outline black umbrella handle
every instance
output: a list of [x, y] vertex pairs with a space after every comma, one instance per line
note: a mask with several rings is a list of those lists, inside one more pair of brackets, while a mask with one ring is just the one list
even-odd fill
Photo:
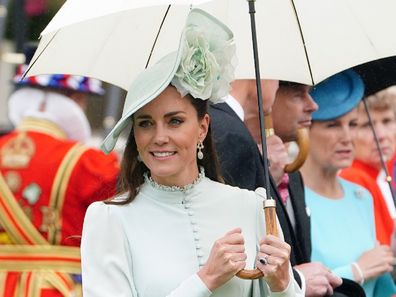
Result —
[[[262, 147], [263, 160], [265, 179], [266, 198], [265, 202], [271, 204], [270, 210], [267, 211], [265, 204], [264, 206], [266, 225], [267, 235], [268, 231], [272, 231], [276, 230], [276, 234], [270, 233], [277, 236], [277, 224], [275, 208], [275, 201], [271, 199], [270, 190], [270, 185], [268, 165], [266, 143], [264, 117], [261, 83], [259, 64], [258, 51], [256, 31], [255, 16], [255, 6], [254, 4], [255, 0], [247, 0], [249, 5], [249, 11], [251, 22], [252, 39], [255, 67], [256, 82], [258, 102], [260, 125], [260, 131]], [[242, 270], [238, 272], [237, 276], [243, 279], [254, 279], [263, 278], [263, 273], [258, 268], [251, 270]]]
[[255, 15], [255, 0], [247, 0], [249, 5], [249, 11], [251, 23], [252, 42], [254, 58], [255, 72], [256, 80], [256, 84], [258, 103], [259, 116], [260, 126], [260, 134], [262, 147], [263, 161], [264, 172], [265, 180], [265, 186], [266, 192], [268, 199], [271, 199], [270, 190], [270, 185], [268, 165], [268, 158], [265, 133], [265, 125], [262, 94], [261, 81], [259, 62], [258, 48], [256, 28]]

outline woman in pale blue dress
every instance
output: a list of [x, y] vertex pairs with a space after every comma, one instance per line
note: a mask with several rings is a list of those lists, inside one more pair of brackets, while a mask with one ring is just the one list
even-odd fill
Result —
[[354, 156], [353, 138], [357, 124], [357, 105], [363, 97], [364, 87], [361, 78], [351, 70], [347, 70], [328, 79], [315, 87], [311, 93], [312, 97], [319, 104], [319, 110], [312, 115], [313, 122], [310, 131], [310, 151], [307, 159], [301, 171], [303, 176], [306, 189], [306, 203], [311, 215], [312, 260], [321, 262], [330, 268], [341, 277], [352, 279], [362, 285], [368, 297], [389, 297], [396, 293], [396, 288], [389, 273], [393, 268], [394, 256], [389, 247], [377, 244], [375, 235], [373, 202], [370, 193], [359, 185], [347, 181], [337, 176], [339, 170], [351, 166]]
[[[104, 151], [111, 151], [121, 131], [131, 122], [132, 126], [122, 161], [121, 193], [110, 201], [91, 204], [86, 214], [81, 245], [83, 288], [84, 297], [166, 297], [207, 297], [211, 296], [236, 297], [282, 296], [287, 297], [304, 296], [294, 280], [289, 262], [290, 246], [277, 236], [265, 236], [262, 194], [228, 186], [221, 183], [217, 169], [216, 156], [212, 148], [209, 116], [206, 109], [208, 99], [214, 101], [227, 94], [233, 70], [231, 62], [235, 51], [231, 32], [223, 24], [200, 10], [195, 9], [190, 12], [178, 51], [167, 55], [156, 64], [139, 75], [128, 92], [122, 118], [104, 141]], [[241, 270], [256, 267], [263, 273], [263, 277], [253, 281], [240, 279], [235, 275]]]

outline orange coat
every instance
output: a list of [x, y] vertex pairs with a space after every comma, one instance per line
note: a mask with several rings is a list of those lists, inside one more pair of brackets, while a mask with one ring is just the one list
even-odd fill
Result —
[[391, 237], [394, 228], [394, 224], [389, 212], [386, 202], [378, 185], [376, 179], [380, 171], [359, 160], [355, 160], [352, 165], [352, 166], [348, 168], [341, 171], [340, 175], [344, 178], [352, 182], [354, 182], [364, 187], [369, 190], [373, 198], [374, 210], [376, 233], [377, 240], [382, 244], [390, 245], [391, 241]]
[[[84, 216], [87, 208], [92, 202], [105, 199], [111, 197], [115, 194], [117, 177], [119, 172], [119, 164], [115, 154], [106, 155], [97, 149], [88, 148], [78, 157], [65, 186], [64, 201], [58, 210], [51, 208], [50, 203], [51, 190], [59, 167], [65, 156], [76, 143], [62, 137], [62, 132], [53, 126], [45, 132], [40, 131], [31, 125], [24, 132], [16, 130], [0, 138], [0, 170], [9, 188], [17, 201], [37, 230], [52, 244], [66, 246], [79, 246]], [[21, 273], [13, 272], [8, 274], [5, 288], [3, 288], [4, 296], [0, 288], [0, 297], [14, 297], [17, 284], [21, 277]], [[47, 297], [64, 296], [59, 292], [49, 287], [41, 290], [41, 297]], [[0, 225], [0, 244], [7, 244], [7, 235]], [[57, 231], [53, 239], [48, 238], [48, 229], [55, 226]], [[59, 211], [59, 219], [57, 219], [57, 211]]]

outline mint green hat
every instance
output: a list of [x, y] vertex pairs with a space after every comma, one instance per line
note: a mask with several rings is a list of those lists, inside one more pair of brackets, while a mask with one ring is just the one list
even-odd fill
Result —
[[184, 96], [188, 93], [195, 98], [217, 102], [229, 92], [231, 82], [234, 78], [234, 70], [236, 65], [235, 52], [235, 45], [233, 39], [233, 34], [229, 28], [211, 15], [200, 9], [192, 9], [189, 14], [180, 40], [178, 50], [167, 55], [154, 65], [144, 70], [132, 83], [127, 94], [122, 116], [115, 126], [102, 143], [101, 148], [106, 154], [113, 150], [119, 136], [127, 126], [133, 114], [158, 96], [171, 84]]

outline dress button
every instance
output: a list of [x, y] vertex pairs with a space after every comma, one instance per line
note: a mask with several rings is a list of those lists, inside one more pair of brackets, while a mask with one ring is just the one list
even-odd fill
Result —
[[194, 225], [192, 229], [194, 233], [197, 233], [198, 232], [198, 228], [195, 226]]
[[196, 225], [196, 220], [192, 219], [191, 218], [190, 222], [192, 225]]
[[205, 263], [201, 257], [199, 260], [199, 265], [200, 267], [204, 266]]
[[194, 212], [190, 210], [189, 212], [188, 210], [188, 215], [191, 216], [195, 215], [194, 214]]
[[195, 232], [194, 237], [195, 241], [199, 241], [200, 239], [199, 235], [196, 233]]
[[196, 243], [196, 248], [197, 250], [201, 249], [201, 244], [200, 243]]
[[202, 258], [204, 254], [203, 253], [202, 251], [198, 251], [197, 254], [198, 257]]

